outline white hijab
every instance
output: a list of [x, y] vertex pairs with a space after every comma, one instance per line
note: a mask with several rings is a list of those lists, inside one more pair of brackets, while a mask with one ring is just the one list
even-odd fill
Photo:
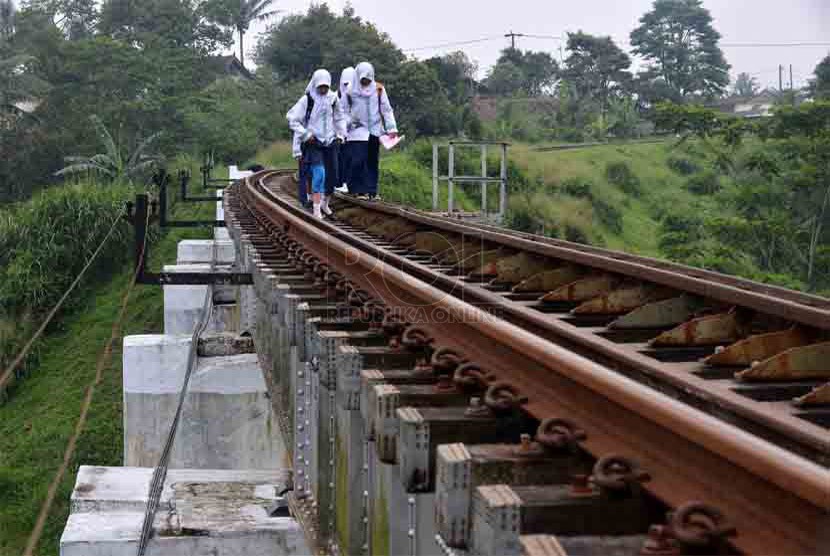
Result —
[[314, 73], [306, 89], [306, 93], [310, 94], [315, 101], [316, 102], [326, 98], [318, 93], [317, 88], [322, 85], [328, 85], [330, 89], [332, 80], [330, 73], [324, 69], [317, 69]]
[[356, 73], [354, 68], [350, 66], [346, 68], [341, 72], [340, 79], [340, 89], [341, 96], [348, 95], [354, 79]]
[[[377, 87], [375, 80], [375, 71], [373, 66], [368, 62], [361, 62], [356, 68], [354, 82], [352, 85], [352, 90], [354, 94], [361, 96], [367, 97], [375, 94]], [[364, 87], [361, 82], [364, 78], [372, 81], [368, 87]]]

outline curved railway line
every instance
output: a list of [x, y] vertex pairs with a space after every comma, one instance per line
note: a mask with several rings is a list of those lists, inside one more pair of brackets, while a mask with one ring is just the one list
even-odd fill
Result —
[[[226, 199], [228, 223], [240, 231], [265, 272], [299, 272], [315, 280], [313, 297], [347, 305], [396, 349], [412, 351], [433, 376], [422, 380], [437, 392], [481, 399], [483, 413], [521, 415], [511, 435], [538, 429], [535, 439], [551, 451], [577, 452], [595, 463], [594, 482], [609, 491], [647, 492], [649, 509], [673, 510], [670, 522], [675, 537], [696, 551], [731, 550], [761, 554], [816, 554], [828, 548], [830, 532], [830, 300], [674, 264], [455, 220], [383, 203], [369, 203], [338, 195], [335, 222], [318, 221], [293, 204], [289, 192], [296, 190], [291, 171], [265, 171], [234, 185]], [[410, 486], [414, 492], [435, 489], [434, 463], [414, 474]], [[522, 539], [528, 553], [549, 553], [544, 536]], [[525, 439], [527, 451], [539, 446]]]

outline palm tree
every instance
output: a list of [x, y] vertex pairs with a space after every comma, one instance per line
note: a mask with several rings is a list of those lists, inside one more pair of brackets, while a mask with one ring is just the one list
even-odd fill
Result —
[[276, 0], [215, 0], [209, 10], [215, 20], [223, 26], [234, 28], [239, 33], [240, 51], [240, 62], [244, 68], [244, 35], [254, 21], [264, 21], [276, 15], [279, 11], [270, 9]]
[[103, 145], [105, 152], [88, 157], [80, 156], [73, 156], [65, 157], [66, 167], [55, 173], [56, 177], [79, 173], [92, 172], [108, 178], [114, 181], [123, 179], [131, 183], [134, 178], [149, 170], [156, 168], [164, 157], [158, 154], [150, 154], [146, 152], [153, 143], [161, 137], [161, 133], [153, 134], [139, 144], [134, 151], [126, 156], [122, 155], [122, 148], [117, 144], [112, 135], [97, 116], [93, 115], [90, 118]]

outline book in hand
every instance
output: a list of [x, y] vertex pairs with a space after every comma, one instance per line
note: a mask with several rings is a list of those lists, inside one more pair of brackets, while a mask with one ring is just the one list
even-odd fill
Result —
[[390, 150], [399, 144], [403, 140], [405, 136], [399, 135], [393, 137], [387, 134], [385, 134], [381, 136], [380, 135], [379, 140], [381, 144], [386, 150]]

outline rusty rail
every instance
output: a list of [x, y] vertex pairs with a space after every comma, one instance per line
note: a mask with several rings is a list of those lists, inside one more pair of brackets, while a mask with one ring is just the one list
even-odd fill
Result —
[[[527, 412], [540, 419], [554, 417], [571, 419], [588, 434], [582, 446], [597, 457], [610, 453], [635, 456], [653, 479], [643, 487], [674, 508], [693, 500], [702, 500], [720, 508], [740, 531], [733, 543], [740, 550], [753, 553], [806, 554], [824, 551], [822, 536], [830, 509], [830, 473], [827, 469], [625, 377], [545, 339], [531, 331], [496, 317], [454, 296], [397, 266], [370, 254], [359, 242], [347, 241], [349, 235], [328, 223], [312, 222], [306, 214], [280, 198], [262, 184], [276, 174], [262, 172], [240, 185], [239, 192], [243, 204], [303, 245], [305, 249], [390, 308], [402, 311], [427, 307], [459, 318], [422, 325], [433, 338], [441, 338], [442, 345], [461, 351], [473, 360], [488, 361], [488, 370], [528, 397]], [[444, 279], [437, 275], [431, 277], [438, 285]]]

